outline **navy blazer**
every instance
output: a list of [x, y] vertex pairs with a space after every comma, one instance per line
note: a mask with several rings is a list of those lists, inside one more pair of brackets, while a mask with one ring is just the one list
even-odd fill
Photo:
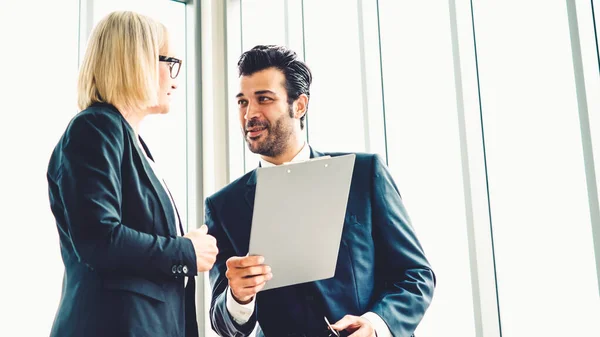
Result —
[[[194, 277], [197, 273], [195, 251], [189, 239], [178, 236], [174, 210], [167, 194], [137, 144], [134, 131], [116, 108], [107, 104], [94, 104], [74, 117], [53, 151], [47, 171], [50, 203], [59, 233], [61, 253], [65, 268], [62, 295], [50, 337], [79, 337], [174, 336], [181, 337], [198, 336], [195, 308], [195, 286]], [[189, 276], [188, 286], [184, 288], [184, 276]], [[151, 157], [146, 145], [142, 142], [145, 152]]]
[[[248, 251], [256, 182], [255, 169], [225, 187], [206, 200], [206, 223], [209, 227], [209, 233], [216, 237], [219, 251], [215, 265], [210, 272], [212, 295], [210, 318], [213, 329], [221, 336], [247, 336], [259, 322], [260, 327], [258, 335], [273, 336], [305, 335], [310, 336], [324, 335], [326, 327], [323, 317], [326, 316], [333, 323], [347, 314], [359, 316], [370, 311], [380, 316], [386, 323], [394, 336], [411, 336], [422, 318], [431, 301], [435, 285], [435, 276], [411, 225], [397, 188], [386, 166], [378, 155], [357, 153], [335, 274], [334, 278], [269, 290], [257, 294], [254, 313], [248, 323], [240, 325], [233, 320], [226, 307], [226, 292], [228, 281], [225, 275], [227, 259], [233, 256], [245, 256]], [[311, 157], [318, 157], [324, 154], [311, 150]], [[327, 153], [333, 157], [343, 153]], [[302, 208], [302, 201], [294, 201], [298, 205]]]

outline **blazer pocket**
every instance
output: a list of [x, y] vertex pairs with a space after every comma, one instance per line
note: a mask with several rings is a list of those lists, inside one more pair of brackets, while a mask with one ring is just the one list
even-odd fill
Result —
[[165, 297], [164, 291], [161, 286], [148, 280], [140, 278], [127, 278], [125, 279], [112, 279], [104, 280], [103, 285], [106, 289], [129, 291], [134, 293], [148, 297], [161, 302], [166, 302]]

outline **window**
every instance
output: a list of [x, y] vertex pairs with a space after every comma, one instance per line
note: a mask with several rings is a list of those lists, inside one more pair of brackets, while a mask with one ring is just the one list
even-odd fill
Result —
[[540, 15], [539, 2], [499, 2], [473, 1], [479, 65], [482, 107], [488, 167], [490, 201], [496, 256], [499, 299], [503, 335], [511, 336], [558, 336], [563, 335], [600, 336], [598, 290], [580, 130], [567, 10], [565, 2], [544, 2], [544, 15]]
[[475, 336], [475, 331], [464, 196], [456, 94], [448, 2], [427, 3], [387, 0], [379, 1], [386, 131], [389, 165], [421, 243], [437, 277], [437, 286], [432, 303], [416, 333], [421, 336], [440, 336], [452, 331], [459, 331], [462, 336]]
[[[313, 82], [311, 86], [311, 97], [307, 117], [308, 136], [311, 146], [320, 151], [357, 151], [361, 152], [365, 150], [365, 134], [363, 126], [363, 120], [360, 55], [358, 39], [358, 13], [356, 4], [344, 0], [330, 1], [304, 0], [305, 29], [305, 49], [306, 61], [313, 74]], [[335, 24], [322, 24], [331, 21], [335, 16]]]
[[[241, 39], [242, 52], [246, 51], [258, 45], [271, 45], [269, 44], [285, 45], [286, 39], [285, 19], [286, 15], [285, 8], [285, 1], [277, 0], [245, 0], [240, 2], [241, 12], [241, 31], [240, 35]], [[259, 163], [259, 156], [251, 152], [247, 147], [240, 130], [237, 106], [232, 98], [230, 101], [234, 111], [231, 115], [237, 128], [230, 131], [242, 138], [244, 153], [245, 172], [251, 171], [257, 167]], [[235, 67], [235, 77], [230, 77], [233, 80], [232, 87], [237, 90], [233, 97], [239, 90], [237, 71], [237, 67]], [[235, 64], [242, 53], [239, 53], [235, 59]]]

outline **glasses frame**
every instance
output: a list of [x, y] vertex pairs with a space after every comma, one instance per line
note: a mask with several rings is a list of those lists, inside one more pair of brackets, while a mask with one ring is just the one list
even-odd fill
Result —
[[[162, 62], [166, 62], [170, 63], [168, 64], [170, 71], [170, 76], [173, 80], [174, 79], [178, 76], [179, 72], [180, 72], [183, 61], [180, 59], [173, 57], [169, 57], [161, 55], [159, 55], [159, 61]], [[178, 64], [177, 69], [175, 74], [173, 74], [173, 70], [175, 66], [175, 64]]]

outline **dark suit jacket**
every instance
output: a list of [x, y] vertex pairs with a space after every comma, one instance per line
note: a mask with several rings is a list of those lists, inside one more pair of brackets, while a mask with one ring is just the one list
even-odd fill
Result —
[[[47, 174], [51, 208], [58, 227], [62, 257], [65, 267], [62, 296], [50, 336], [59, 337], [183, 336], [198, 336], [194, 299], [194, 277], [197, 273], [195, 252], [191, 240], [177, 236], [177, 226], [169, 197], [136, 144], [134, 131], [114, 106], [106, 104], [95, 104], [74, 117], [56, 146], [50, 160]], [[188, 286], [184, 288], [184, 276], [189, 276]]]
[[[357, 153], [335, 276], [329, 279], [265, 291], [257, 295], [254, 313], [249, 322], [240, 327], [232, 318], [226, 307], [226, 291], [228, 283], [225, 273], [227, 259], [233, 256], [245, 256], [248, 252], [249, 240], [256, 182], [255, 171], [250, 172], [227, 186], [206, 200], [206, 222], [209, 227], [209, 233], [216, 237], [219, 250], [216, 263], [210, 273], [212, 292], [210, 317], [213, 329], [222, 336], [247, 336], [258, 322], [265, 336], [286, 336], [292, 334], [312, 336], [321, 335], [325, 328], [324, 315], [333, 323], [347, 314], [359, 316], [369, 311], [376, 313], [386, 322], [394, 336], [411, 336], [422, 318], [431, 301], [435, 285], [435, 277], [411, 226], [399, 193], [386, 166], [377, 155]], [[311, 150], [311, 158], [324, 155]], [[301, 207], [302, 201], [293, 201]]]

